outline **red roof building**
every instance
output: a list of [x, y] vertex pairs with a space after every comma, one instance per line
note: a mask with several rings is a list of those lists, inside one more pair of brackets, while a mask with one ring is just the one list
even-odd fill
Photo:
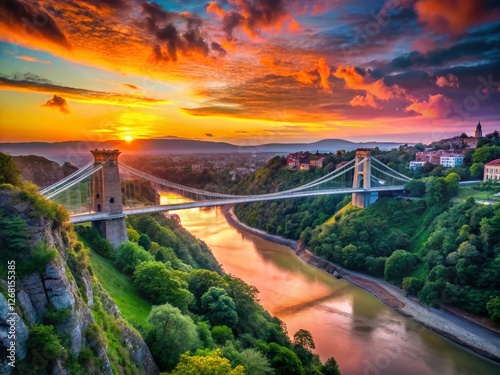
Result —
[[484, 169], [484, 181], [500, 181], [500, 159], [497, 159], [485, 164]]

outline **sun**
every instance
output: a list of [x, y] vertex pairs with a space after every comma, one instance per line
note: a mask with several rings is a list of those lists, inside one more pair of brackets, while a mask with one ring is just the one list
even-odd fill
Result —
[[125, 141], [127, 142], [131, 142], [133, 141], [133, 137], [130, 135], [126, 135], [124, 138]]

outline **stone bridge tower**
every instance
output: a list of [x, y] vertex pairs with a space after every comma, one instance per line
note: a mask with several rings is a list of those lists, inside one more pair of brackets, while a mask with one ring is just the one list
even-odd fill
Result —
[[[353, 183], [353, 188], [371, 189], [371, 149], [356, 149], [355, 164]], [[360, 192], [358, 193], [352, 193], [352, 205], [362, 208], [368, 207], [378, 199], [378, 192]]]
[[97, 150], [90, 150], [94, 157], [94, 167], [102, 164], [109, 159], [109, 162], [99, 171], [93, 174], [92, 181], [92, 211], [97, 212], [105, 212], [115, 217], [112, 218], [93, 222], [93, 226], [98, 229], [102, 236], [104, 237], [116, 248], [123, 242], [128, 240], [125, 219], [123, 212], [121, 186], [118, 163], [119, 150]]

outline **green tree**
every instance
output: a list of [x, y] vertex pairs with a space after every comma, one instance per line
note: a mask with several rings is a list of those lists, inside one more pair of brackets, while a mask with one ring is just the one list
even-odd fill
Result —
[[218, 325], [213, 327], [211, 331], [212, 337], [217, 344], [223, 345], [228, 341], [230, 341], [234, 339], [234, 333], [233, 335], [232, 329], [225, 325]]
[[425, 149], [425, 145], [421, 143], [418, 143], [414, 145], [414, 148], [418, 151], [424, 151]]
[[447, 197], [450, 198], [457, 195], [459, 186], [460, 178], [460, 176], [456, 173], [449, 173], [444, 179], [444, 180], [446, 184]]
[[125, 275], [132, 275], [139, 264], [146, 261], [152, 261], [153, 259], [152, 255], [146, 251], [140, 246], [137, 243], [129, 241], [124, 241], [118, 248], [115, 260], [115, 266], [122, 271]]
[[439, 178], [433, 177], [435, 178], [429, 178], [426, 184], [425, 200], [428, 206], [438, 205], [442, 204], [447, 201], [447, 187], [445, 182], [443, 178]]
[[482, 163], [484, 164], [489, 162], [495, 159], [500, 158], [500, 146], [489, 146], [485, 147], [481, 147], [476, 149], [473, 155], [473, 162], [476, 163]]
[[496, 296], [496, 297], [492, 299], [488, 302], [486, 306], [489, 316], [492, 321], [496, 323], [500, 323], [500, 296]]
[[0, 152], [0, 184], [10, 184], [16, 186], [21, 186], [22, 184], [20, 177], [21, 173], [19, 169], [14, 164], [12, 156], [5, 154]]
[[168, 304], [153, 307], [147, 319], [148, 324], [152, 327], [147, 336], [147, 343], [157, 363], [162, 370], [171, 370], [177, 364], [182, 353], [189, 351], [194, 350], [200, 346], [196, 325], [190, 317], [183, 315], [179, 309]]
[[295, 333], [293, 337], [293, 344], [296, 345], [301, 346], [306, 349], [310, 350], [315, 349], [315, 346], [313, 338], [311, 334], [308, 330], [302, 329], [301, 329]]
[[140, 293], [154, 304], [161, 304], [167, 302], [185, 311], [194, 299], [191, 293], [187, 289], [187, 282], [176, 276], [173, 271], [167, 269], [163, 263], [155, 261], [147, 261], [139, 264], [134, 273], [134, 284]]
[[483, 178], [484, 168], [484, 163], [473, 163], [471, 167], [470, 166], [470, 171], [471, 177], [477, 179], [481, 179]]
[[233, 300], [224, 289], [215, 287], [210, 287], [208, 291], [201, 297], [202, 307], [207, 312], [206, 316], [213, 325], [226, 325], [234, 329], [238, 323], [238, 316], [235, 304]]
[[245, 369], [243, 366], [239, 365], [234, 368], [232, 368], [230, 361], [222, 356], [220, 349], [208, 352], [199, 350], [193, 357], [187, 353], [181, 355], [180, 361], [170, 375], [245, 375]]
[[238, 363], [242, 365], [245, 369], [245, 375], [273, 375], [274, 371], [270, 364], [268, 359], [262, 354], [258, 351], [252, 348], [249, 348], [242, 351], [238, 359]]
[[141, 234], [138, 241], [139, 246], [141, 246], [147, 251], [150, 249], [152, 244], [150, 239], [148, 235], [146, 234]]
[[301, 362], [293, 351], [287, 348], [276, 343], [273, 342], [269, 344], [261, 344], [260, 347], [270, 360], [272, 366], [275, 370], [275, 375], [304, 375], [305, 373], [303, 366]]
[[333, 357], [330, 357], [326, 362], [322, 370], [323, 375], [341, 375], [341, 374], [340, 370], [336, 361]]
[[404, 188], [409, 191], [411, 197], [423, 197], [425, 194], [426, 189], [426, 185], [424, 181], [420, 180], [412, 179], [414, 180], [411, 180], [406, 183]]
[[384, 275], [385, 279], [398, 282], [401, 282], [404, 277], [412, 272], [416, 266], [417, 260], [416, 256], [404, 250], [396, 250], [392, 255], [387, 258], [384, 271]]
[[18, 369], [20, 373], [35, 374], [42, 374], [49, 373], [54, 362], [58, 358], [62, 355], [63, 349], [60, 340], [54, 330], [53, 326], [40, 325], [36, 324], [30, 330], [27, 342], [26, 343], [26, 348], [28, 351], [27, 363], [22, 363]]

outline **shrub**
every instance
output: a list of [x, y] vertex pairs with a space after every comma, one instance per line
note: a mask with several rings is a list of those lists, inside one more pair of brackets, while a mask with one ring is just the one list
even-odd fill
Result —
[[50, 325], [48, 326], [38, 324], [33, 326], [30, 330], [28, 339], [25, 345], [32, 355], [36, 353], [40, 355], [44, 358], [48, 360], [52, 360], [60, 356], [63, 348], [59, 339], [54, 331], [54, 327]]
[[121, 270], [125, 274], [132, 275], [138, 265], [143, 262], [148, 261], [153, 261], [153, 256], [146, 251], [136, 243], [131, 241], [127, 241], [119, 245], [116, 256], [115, 263], [116, 267]]
[[88, 226], [76, 226], [75, 229], [77, 233], [88, 245], [90, 249], [98, 253], [105, 258], [112, 260], [115, 254], [113, 247], [106, 239], [102, 238], [98, 230], [92, 227]]
[[224, 325], [219, 325], [221, 326], [217, 326], [213, 327], [211, 333], [212, 333], [212, 337], [215, 341], [217, 343], [221, 345], [224, 345], [228, 340], [230, 341], [234, 339], [234, 336], [232, 330], [228, 326]]
[[55, 308], [51, 307], [45, 311], [43, 318], [43, 323], [48, 326], [62, 324], [66, 322], [70, 317], [71, 315], [71, 311], [69, 308], [65, 308], [57, 310]]

